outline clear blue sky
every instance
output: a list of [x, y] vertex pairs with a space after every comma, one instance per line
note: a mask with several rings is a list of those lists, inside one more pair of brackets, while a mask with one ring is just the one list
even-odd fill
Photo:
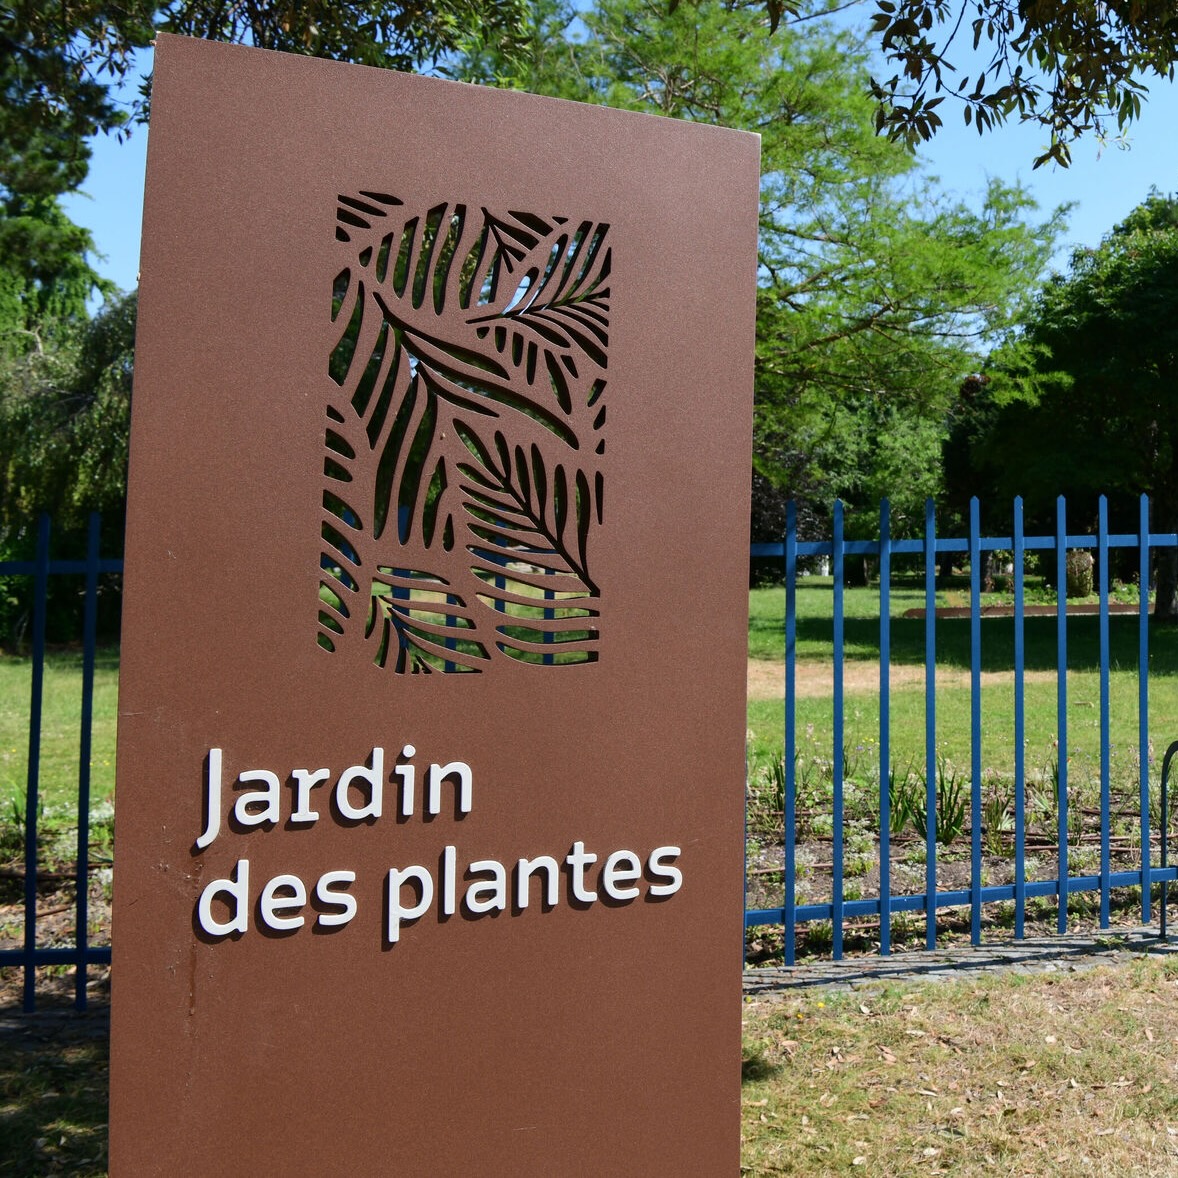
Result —
[[[981, 136], [963, 125], [960, 112], [947, 101], [942, 108], [947, 124], [921, 153], [944, 188], [965, 199], [981, 195], [990, 176], [1009, 182], [1021, 181], [1031, 192], [1045, 214], [1064, 202], [1076, 204], [1056, 265], [1062, 270], [1073, 245], [1093, 245], [1147, 195], [1152, 185], [1164, 193], [1178, 192], [1178, 85], [1159, 81], [1153, 88], [1140, 120], [1130, 128], [1131, 146], [1126, 150], [1112, 144], [1102, 147], [1091, 137], [1074, 145], [1072, 168], [1065, 170], [1049, 166], [1032, 171], [1032, 160], [1042, 149], [1043, 135], [1034, 127], [1011, 124]], [[137, 280], [147, 128], [136, 128], [129, 141], [120, 144], [112, 137], [100, 136], [95, 140], [92, 167], [82, 193], [65, 198], [66, 211], [75, 221], [91, 229], [103, 259], [96, 267], [125, 291], [135, 288]]]

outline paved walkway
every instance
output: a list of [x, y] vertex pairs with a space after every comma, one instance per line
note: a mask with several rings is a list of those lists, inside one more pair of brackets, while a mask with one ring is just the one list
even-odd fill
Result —
[[1171, 937], [1162, 942], [1155, 926], [1028, 938], [1018, 942], [1011, 940], [977, 946], [965, 945], [933, 950], [914, 950], [883, 957], [877, 955], [846, 957], [841, 961], [811, 960], [789, 967], [752, 967], [744, 972], [744, 995], [763, 997], [795, 995], [814, 990], [851, 990], [883, 984], [941, 981], [998, 973], [1042, 974], [1056, 972], [1078, 972], [1096, 967], [1123, 964], [1145, 954], [1178, 955], [1178, 939]]
[[[1142, 955], [1168, 956], [1178, 954], [1178, 935], [1161, 941], [1156, 927], [1138, 927], [1028, 938], [1020, 942], [1009, 940], [977, 946], [956, 945], [931, 951], [913, 950], [882, 957], [877, 955], [848, 956], [841, 961], [810, 959], [794, 966], [752, 967], [744, 971], [743, 989], [745, 996], [767, 998], [793, 996], [824, 990], [851, 991], [879, 985], [946, 981], [1002, 973], [1038, 974], [1079, 972], [1097, 967], [1123, 965]], [[43, 1004], [35, 1015], [23, 1015], [15, 1004], [0, 1007], [0, 1040], [14, 1035], [45, 1039], [66, 1028], [79, 1037], [105, 1037], [109, 1018], [109, 997], [103, 988], [84, 1014], [76, 1013], [60, 999]]]

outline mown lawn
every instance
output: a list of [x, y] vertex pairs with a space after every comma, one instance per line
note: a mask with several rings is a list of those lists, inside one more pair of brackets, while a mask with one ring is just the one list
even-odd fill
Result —
[[[832, 673], [833, 649], [833, 588], [829, 578], [805, 578], [799, 583], [797, 632], [798, 754], [830, 756], [833, 745]], [[898, 766], [924, 763], [926, 742], [925, 620], [902, 616], [907, 609], [925, 606], [923, 588], [901, 585], [892, 594], [890, 706], [891, 761]], [[878, 589], [845, 591], [845, 748], [849, 760], [870, 759], [880, 740]], [[1010, 775], [1014, 761], [1014, 619], [992, 616], [981, 623], [982, 715], [982, 760], [984, 770]], [[1076, 773], [1088, 777], [1098, 764], [1100, 728], [1099, 618], [1086, 614], [1069, 619], [1067, 643], [1067, 749]], [[1036, 616], [1025, 619], [1025, 753], [1028, 773], [1049, 771], [1058, 755], [1057, 642], [1055, 617]], [[945, 618], [936, 627], [935, 735], [938, 750], [956, 765], [970, 763], [970, 619]], [[1114, 775], [1128, 780], [1137, 776], [1138, 719], [1138, 618], [1119, 613], [1110, 618], [1109, 708]], [[1149, 671], [1150, 739], [1155, 763], [1178, 733], [1178, 627], [1152, 627]], [[750, 660], [783, 668], [784, 589], [754, 589], [750, 595]], [[784, 742], [780, 686], [774, 698], [750, 698], [751, 750], [755, 759], [780, 757]], [[939, 606], [955, 596], [941, 593]]]

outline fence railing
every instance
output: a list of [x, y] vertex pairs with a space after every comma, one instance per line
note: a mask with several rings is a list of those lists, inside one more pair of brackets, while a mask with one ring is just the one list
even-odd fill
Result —
[[[1137, 533], [1109, 533], [1107, 504], [1102, 498], [1096, 535], [1068, 533], [1064, 500], [1058, 501], [1055, 532], [1044, 536], [1024, 533], [1021, 501], [1016, 500], [1010, 535], [982, 536], [978, 501], [972, 503], [968, 537], [937, 537], [933, 504], [927, 506], [924, 535], [916, 539], [892, 539], [888, 502], [881, 505], [878, 540], [845, 540], [842, 504], [835, 504], [830, 540], [800, 541], [792, 504], [781, 544], [753, 544], [751, 556], [781, 559], [786, 591], [782, 626], [784, 667], [782, 841], [782, 903], [745, 909], [745, 928], [772, 925], [782, 928], [786, 963], [793, 963], [799, 924], [830, 922], [832, 955], [842, 957], [846, 921], [867, 917], [878, 920], [879, 952], [890, 953], [895, 913], [924, 913], [926, 947], [936, 947], [938, 909], [969, 908], [971, 940], [980, 942], [983, 905], [1012, 901], [1014, 936], [1023, 936], [1029, 899], [1055, 897], [1059, 932], [1067, 931], [1069, 896], [1098, 891], [1101, 926], [1108, 926], [1112, 889], [1139, 887], [1142, 921], [1151, 921], [1151, 886], [1178, 878], [1178, 867], [1151, 864], [1152, 823], [1149, 742], [1150, 626], [1148, 614], [1151, 553], [1178, 546], [1178, 534], [1149, 532], [1149, 502], [1142, 496]], [[25, 1009], [34, 1009], [35, 966], [74, 965], [76, 1006], [85, 1007], [88, 967], [111, 963], [111, 947], [88, 943], [90, 767], [99, 576], [122, 571], [122, 561], [100, 554], [100, 520], [91, 517], [84, 559], [51, 559], [51, 522], [40, 520], [33, 559], [0, 562], [0, 576], [30, 577], [33, 589], [27, 771], [24, 802], [23, 937], [20, 947], [0, 949], [0, 965], [23, 967]], [[49, 577], [71, 575], [82, 580], [82, 672], [78, 763], [75, 944], [39, 946], [37, 907], [42, 709]], [[798, 903], [798, 792], [797, 641], [799, 560], [827, 557], [833, 577], [830, 815], [831, 862], [829, 899]], [[848, 897], [844, 760], [846, 647], [844, 561], [853, 556], [877, 559], [879, 610], [878, 826], [875, 833], [879, 870], [878, 895]], [[891, 713], [892, 561], [895, 556], [913, 556], [922, 567], [924, 591], [924, 889], [913, 893], [896, 892], [892, 879]], [[966, 556], [969, 567], [969, 886], [938, 888], [937, 563], [943, 552]], [[989, 885], [983, 878], [982, 825], [983, 648], [981, 554], [998, 550], [1011, 553], [1013, 637], [1013, 881]], [[1100, 847], [1098, 872], [1072, 875], [1069, 865], [1068, 660], [1067, 552], [1094, 550], [1099, 634]], [[1055, 577], [1056, 689], [1055, 872], [1046, 878], [1030, 878], [1027, 849], [1025, 556], [1034, 551], [1054, 553]], [[1110, 759], [1111, 735], [1109, 552], [1115, 548], [1135, 550], [1138, 597], [1135, 718], [1139, 768], [1136, 815], [1139, 855], [1131, 868], [1114, 869], [1111, 850]], [[1178, 736], [1178, 715], [1164, 721], [1174, 729], [1164, 736]]]
[[[1015, 500], [1011, 533], [998, 536], [981, 535], [979, 502], [972, 500], [967, 537], [937, 537], [934, 504], [927, 504], [923, 537], [892, 539], [888, 502], [881, 504], [878, 540], [845, 540], [842, 504], [835, 504], [830, 540], [799, 541], [795, 507], [790, 505], [782, 543], [752, 545], [752, 556], [781, 558], [785, 582], [782, 841], [784, 845], [782, 905], [746, 909], [745, 926], [781, 925], [786, 963], [793, 963], [799, 923], [829, 921], [833, 957], [842, 957], [846, 921], [857, 918], [879, 919], [879, 953], [891, 952], [894, 913], [924, 913], [926, 947], [936, 947], [938, 909], [968, 905], [971, 941], [980, 943], [983, 905], [1012, 901], [1014, 937], [1023, 937], [1029, 898], [1057, 897], [1057, 931], [1067, 931], [1069, 896], [1098, 890], [1100, 925], [1109, 926], [1111, 890], [1139, 886], [1142, 922], [1151, 921], [1151, 885], [1176, 878], [1174, 866], [1151, 867], [1150, 777], [1149, 736], [1150, 637], [1149, 598], [1151, 552], [1178, 546], [1178, 535], [1150, 533], [1148, 499], [1141, 497], [1137, 532], [1109, 533], [1107, 501], [1101, 497], [1096, 535], [1068, 533], [1064, 499], [1058, 500], [1053, 534], [1025, 534], [1022, 501]], [[797, 640], [799, 558], [828, 557], [833, 578], [833, 682], [830, 790], [831, 882], [829, 901], [798, 903], [797, 816], [798, 795]], [[847, 898], [844, 799], [845, 634], [844, 559], [850, 555], [879, 560], [878, 896]], [[917, 893], [895, 893], [892, 876], [892, 793], [890, 660], [892, 559], [905, 553], [923, 562], [924, 603], [924, 888]], [[937, 557], [944, 552], [964, 555], [969, 564], [969, 886], [938, 888], [938, 747], [937, 736]], [[982, 815], [983, 667], [982, 553], [1009, 551], [1013, 597], [1013, 881], [988, 885], [983, 878]], [[1068, 659], [1067, 552], [1078, 549], [1094, 550], [1099, 632], [1099, 868], [1096, 874], [1072, 874], [1069, 868]], [[1049, 878], [1029, 878], [1027, 849], [1025, 556], [1035, 551], [1054, 553], [1055, 577], [1056, 690], [1055, 871]], [[1138, 861], [1129, 869], [1113, 870], [1111, 848], [1110, 763], [1110, 549], [1135, 549], [1137, 586], [1136, 712]], [[1178, 715], [1166, 719], [1172, 730], [1165, 737], [1178, 736]]]
[[[51, 524], [47, 516], [39, 520], [34, 554], [32, 560], [0, 561], [0, 576], [30, 577], [33, 585], [32, 617], [28, 633], [31, 653], [31, 677], [23, 831], [23, 934], [21, 947], [0, 949], [0, 966], [23, 966], [23, 1004], [26, 1011], [35, 1009], [35, 966], [72, 964], [75, 968], [75, 1007], [85, 1009], [88, 967], [97, 964], [111, 964], [111, 947], [90, 945], [88, 932], [89, 912], [91, 747], [99, 583], [99, 574], [122, 572], [123, 561], [100, 555], [100, 518], [95, 514], [89, 521], [84, 559], [56, 560], [50, 558]], [[50, 577], [62, 574], [82, 579], [82, 673], [79, 732], [74, 945], [45, 947], [38, 944], [37, 898], [38, 890], [38, 821], [41, 805], [41, 746], [46, 650], [46, 632]]]

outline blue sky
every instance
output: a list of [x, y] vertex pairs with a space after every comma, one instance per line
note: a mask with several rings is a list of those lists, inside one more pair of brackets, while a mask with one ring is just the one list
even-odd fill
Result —
[[[1043, 135], [1036, 127], [1011, 124], [979, 137], [976, 131], [963, 125], [960, 112], [947, 101], [941, 109], [947, 124], [921, 153], [945, 190], [965, 199], [980, 198], [990, 177], [1008, 182], [1021, 181], [1031, 192], [1045, 215], [1064, 202], [1075, 204], [1055, 265], [1062, 270], [1074, 245], [1093, 246], [1155, 187], [1164, 193], [1178, 192], [1178, 84], [1159, 82], [1153, 85], [1141, 119], [1129, 128], [1129, 146], [1101, 145], [1090, 137], [1074, 145], [1072, 167], [1066, 170], [1048, 166], [1032, 171], [1032, 161], [1042, 149]], [[99, 136], [95, 142], [91, 170], [82, 192], [65, 198], [66, 211], [75, 221], [91, 229], [102, 258], [96, 268], [124, 290], [133, 289], [137, 282], [147, 129], [140, 127], [122, 144], [112, 137]]]

